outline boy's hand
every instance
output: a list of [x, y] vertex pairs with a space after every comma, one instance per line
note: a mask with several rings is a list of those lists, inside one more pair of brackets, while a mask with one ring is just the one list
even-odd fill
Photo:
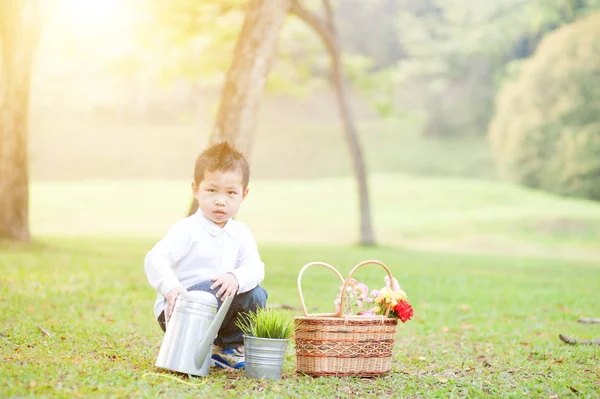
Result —
[[168, 293], [167, 297], [167, 301], [166, 320], [169, 321], [173, 311], [177, 298], [183, 293], [188, 292], [182, 287], [175, 287]]
[[222, 275], [213, 277], [210, 281], [214, 281], [214, 284], [209, 288], [213, 289], [220, 286], [220, 288], [215, 296], [223, 300], [225, 298], [229, 296], [233, 296], [236, 294], [239, 287], [239, 284], [236, 277], [231, 273], [227, 273]]

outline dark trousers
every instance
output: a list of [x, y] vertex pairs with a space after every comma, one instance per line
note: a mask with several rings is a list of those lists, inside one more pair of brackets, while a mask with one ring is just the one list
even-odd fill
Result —
[[[259, 307], [266, 307], [268, 293], [262, 287], [258, 286], [247, 292], [236, 295], [233, 300], [220, 328], [216, 339], [214, 343], [224, 349], [236, 347], [243, 344], [243, 333], [235, 323], [239, 316], [249, 311], [255, 311]], [[188, 288], [187, 291], [204, 291], [212, 293], [214, 296], [218, 291], [219, 287], [211, 290], [210, 287], [213, 283], [212, 281], [203, 281]], [[164, 333], [166, 331], [165, 314], [163, 310], [158, 318], [158, 322]], [[221, 306], [222, 300], [218, 298], [218, 306]]]

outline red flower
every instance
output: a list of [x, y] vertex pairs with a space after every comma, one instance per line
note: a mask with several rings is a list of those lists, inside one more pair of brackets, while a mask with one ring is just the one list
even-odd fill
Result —
[[409, 320], [410, 320], [414, 313], [413, 310], [412, 306], [406, 301], [403, 300], [398, 302], [398, 303], [394, 308], [398, 316], [398, 317], [403, 323]]

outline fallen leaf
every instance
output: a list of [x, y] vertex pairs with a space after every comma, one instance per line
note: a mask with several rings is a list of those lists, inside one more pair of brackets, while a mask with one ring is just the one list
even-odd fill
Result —
[[437, 376], [436, 379], [441, 383], [446, 383], [448, 382], [448, 378], [439, 376]]
[[469, 329], [473, 328], [473, 325], [469, 323], [464, 323], [459, 327], [462, 329]]
[[466, 304], [460, 304], [462, 305], [458, 305], [458, 309], [465, 311], [469, 311], [471, 308], [471, 306]]
[[35, 310], [35, 308], [34, 308], [30, 306], [30, 307], [27, 308], [27, 311], [32, 312], [36, 311]]
[[551, 395], [547, 398], [550, 399], [557, 399], [560, 397], [556, 394], [552, 394], [554, 395]]
[[442, 328], [441, 331], [444, 332], [444, 333], [449, 331], [449, 327], [446, 326]]
[[34, 381], [30, 381], [29, 386], [31, 388], [35, 387], [36, 386], [36, 382]]
[[578, 391], [576, 388], [569, 386], [568, 388], [574, 393], [579, 393], [579, 389]]

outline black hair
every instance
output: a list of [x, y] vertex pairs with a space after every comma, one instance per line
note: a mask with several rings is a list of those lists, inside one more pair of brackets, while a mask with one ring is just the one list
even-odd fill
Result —
[[203, 180], [206, 172], [221, 171], [233, 171], [240, 170], [242, 173], [242, 182], [244, 190], [247, 188], [249, 181], [249, 163], [243, 154], [225, 140], [206, 149], [196, 158], [194, 173], [194, 181], [197, 185]]

